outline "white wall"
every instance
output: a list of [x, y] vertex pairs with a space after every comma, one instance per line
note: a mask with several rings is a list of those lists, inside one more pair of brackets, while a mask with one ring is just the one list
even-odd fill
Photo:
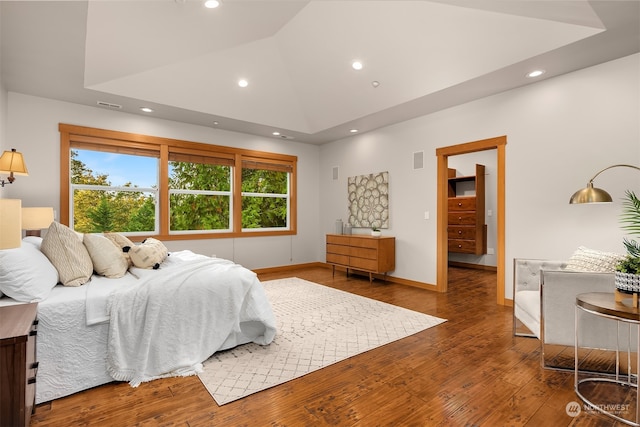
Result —
[[[506, 259], [505, 297], [512, 298], [512, 261], [514, 257], [567, 259], [579, 245], [605, 250], [624, 252], [618, 220], [620, 201], [625, 189], [640, 191], [640, 174], [631, 169], [615, 169], [602, 175], [595, 183], [612, 193], [615, 202], [610, 205], [568, 205], [572, 193], [583, 186], [600, 169], [616, 163], [640, 164], [640, 53], [631, 56], [547, 80], [405, 122], [323, 145], [320, 152], [320, 224], [323, 233], [331, 231], [335, 219], [346, 216], [346, 177], [385, 170], [390, 174], [390, 208], [391, 228], [384, 233], [396, 236], [396, 269], [392, 276], [436, 284], [436, 148], [503, 135], [507, 135], [506, 158]], [[425, 151], [425, 169], [412, 170], [412, 154], [417, 151]], [[331, 169], [339, 165], [339, 180], [332, 180]], [[423, 220], [424, 211], [430, 211], [430, 220]]]
[[23, 152], [29, 171], [29, 177], [18, 177], [13, 185], [4, 189], [4, 197], [22, 198], [22, 206], [52, 206], [59, 212], [59, 138], [58, 124], [63, 123], [221, 145], [294, 155], [298, 156], [298, 235], [292, 236], [227, 239], [215, 239], [165, 242], [169, 250], [191, 249], [195, 252], [230, 259], [249, 268], [258, 268], [289, 265], [317, 261], [320, 257], [317, 241], [323, 238], [317, 227], [319, 215], [318, 182], [318, 165], [319, 147], [312, 145], [242, 134], [119, 112], [84, 106], [9, 92], [8, 97], [8, 117], [7, 140], [11, 146]]

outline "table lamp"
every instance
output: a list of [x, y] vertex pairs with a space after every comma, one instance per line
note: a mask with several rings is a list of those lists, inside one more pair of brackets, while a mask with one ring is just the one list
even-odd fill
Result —
[[21, 232], [21, 200], [17, 199], [0, 199], [0, 249], [9, 249], [21, 247], [21, 241], [22, 237]]
[[26, 230], [25, 235], [28, 236], [41, 236], [41, 230], [49, 227], [54, 220], [54, 213], [52, 207], [26, 207], [22, 209], [22, 229]]

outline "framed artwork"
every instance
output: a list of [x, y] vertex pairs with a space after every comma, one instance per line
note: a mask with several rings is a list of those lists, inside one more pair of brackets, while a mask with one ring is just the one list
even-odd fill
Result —
[[349, 177], [348, 180], [348, 210], [349, 208], [348, 222], [353, 227], [370, 227], [374, 226], [385, 229], [389, 227], [389, 191], [388, 172], [379, 172], [379, 173]]

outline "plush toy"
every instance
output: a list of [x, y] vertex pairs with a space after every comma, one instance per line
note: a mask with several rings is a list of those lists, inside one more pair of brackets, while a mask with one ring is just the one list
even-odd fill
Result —
[[[134, 266], [141, 268], [148, 268], [158, 269], [161, 263], [165, 260], [168, 255], [168, 250], [162, 242], [153, 238], [147, 238], [140, 244], [131, 246], [127, 252]], [[126, 247], [122, 250], [126, 252]]]

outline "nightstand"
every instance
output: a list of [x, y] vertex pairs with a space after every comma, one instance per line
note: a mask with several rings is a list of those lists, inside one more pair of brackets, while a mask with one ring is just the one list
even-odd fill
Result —
[[37, 303], [31, 303], [0, 307], [0, 426], [29, 426], [35, 400], [35, 381], [38, 364], [36, 360], [37, 308]]

